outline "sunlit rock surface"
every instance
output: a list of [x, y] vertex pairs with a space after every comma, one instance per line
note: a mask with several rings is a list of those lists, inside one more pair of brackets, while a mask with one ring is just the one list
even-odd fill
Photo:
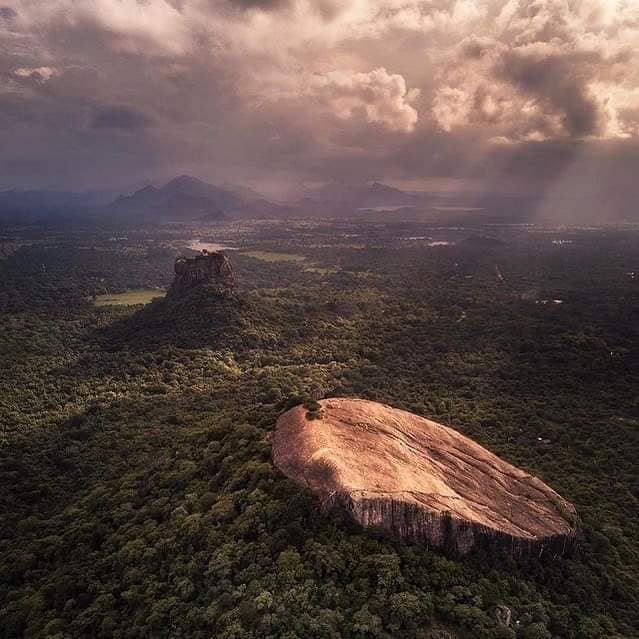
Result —
[[445, 548], [462, 555], [479, 546], [514, 557], [567, 554], [574, 546], [578, 520], [573, 506], [540, 480], [507, 463], [457, 431], [407, 412], [374, 402], [354, 399], [328, 399], [320, 402], [319, 418], [311, 419], [305, 406], [297, 406], [280, 417], [272, 439], [274, 463], [290, 478], [319, 494], [325, 505], [342, 507], [362, 526], [384, 528], [407, 540]]

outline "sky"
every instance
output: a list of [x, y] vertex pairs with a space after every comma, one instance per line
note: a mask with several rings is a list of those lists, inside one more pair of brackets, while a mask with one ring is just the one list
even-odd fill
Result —
[[218, 183], [229, 180], [274, 190], [289, 184], [377, 180], [439, 190], [476, 189], [553, 194], [568, 197], [605, 193], [630, 204], [639, 194], [639, 0], [0, 0], [0, 188], [107, 188], [186, 172]]

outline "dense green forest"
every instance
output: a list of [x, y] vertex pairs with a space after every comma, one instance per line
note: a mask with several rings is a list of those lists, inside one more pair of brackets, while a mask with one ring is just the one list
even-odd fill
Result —
[[[545, 231], [503, 228], [438, 230], [392, 225], [345, 227], [328, 223], [298, 227], [275, 225], [243, 230], [238, 245], [253, 251], [230, 253], [239, 285], [232, 293], [198, 289], [179, 299], [156, 300], [145, 306], [95, 307], [94, 294], [170, 284], [179, 235], [130, 233], [114, 242], [112, 229], [45, 236], [33, 229], [7, 230], [18, 238], [0, 263], [0, 638], [265, 638], [582, 639], [639, 638], [639, 232], [628, 230]], [[479, 553], [463, 560], [358, 528], [336, 513], [322, 514], [313, 495], [286, 479], [271, 463], [269, 435], [283, 409], [316, 394], [371, 398], [451, 425], [504, 458], [538, 476], [575, 504], [584, 528], [577, 553], [571, 558], [517, 563]], [[258, 251], [300, 254], [305, 260], [260, 260]], [[499, 625], [494, 614], [496, 604], [512, 609], [511, 626]], [[414, 238], [438, 233], [451, 245], [431, 246]]]

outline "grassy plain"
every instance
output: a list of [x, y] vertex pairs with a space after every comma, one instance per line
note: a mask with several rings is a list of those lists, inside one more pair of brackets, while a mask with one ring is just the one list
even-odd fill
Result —
[[95, 305], [99, 307], [106, 306], [123, 306], [144, 305], [149, 303], [154, 299], [164, 296], [165, 292], [161, 289], [135, 289], [119, 293], [109, 293], [96, 296], [95, 301]]
[[306, 257], [302, 255], [282, 252], [278, 252], [257, 250], [253, 250], [249, 251], [243, 251], [242, 254], [253, 258], [268, 262], [302, 262], [306, 260]]

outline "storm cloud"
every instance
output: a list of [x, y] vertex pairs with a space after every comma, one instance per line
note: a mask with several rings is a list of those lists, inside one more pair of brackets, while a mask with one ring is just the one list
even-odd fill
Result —
[[91, 187], [187, 171], [214, 180], [232, 179], [255, 183], [329, 179], [450, 180], [509, 184], [528, 191], [555, 188], [560, 176], [571, 176], [570, 189], [579, 189], [574, 167], [587, 158], [588, 171], [609, 175], [636, 153], [639, 143], [639, 4], [630, 0], [486, 0], [322, 0], [75, 0], [7, 0], [0, 8], [0, 125], [5, 132], [0, 159], [0, 186]]
[[243, 9], [258, 9], [267, 11], [279, 8], [289, 4], [289, 0], [231, 0], [231, 3]]
[[0, 19], [9, 20], [13, 18], [17, 15], [15, 11], [15, 10], [10, 7], [4, 6], [0, 6]]
[[110, 105], [96, 110], [92, 119], [92, 126], [97, 129], [104, 128], [131, 130], [142, 128], [148, 126], [152, 120], [147, 114], [135, 108], [130, 107], [126, 105]]

